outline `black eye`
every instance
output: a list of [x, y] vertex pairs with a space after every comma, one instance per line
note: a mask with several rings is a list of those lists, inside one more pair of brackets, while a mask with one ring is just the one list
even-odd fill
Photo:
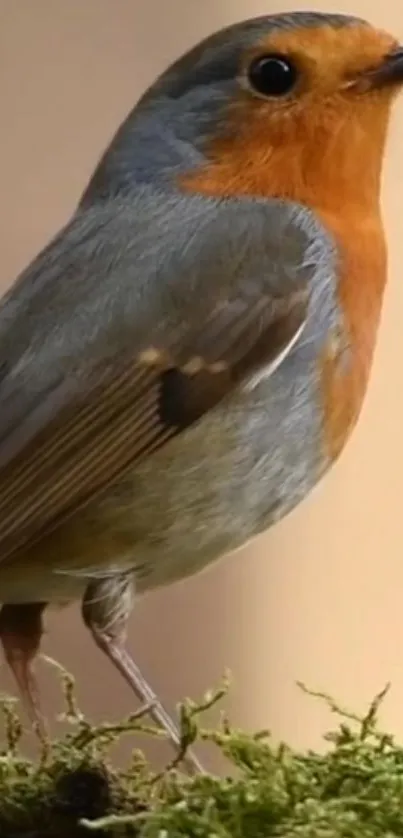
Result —
[[283, 96], [289, 93], [295, 85], [297, 78], [297, 72], [295, 67], [288, 57], [276, 54], [269, 54], [256, 58], [251, 64], [248, 71], [249, 82], [253, 89], [261, 95], [268, 97], [278, 97]]

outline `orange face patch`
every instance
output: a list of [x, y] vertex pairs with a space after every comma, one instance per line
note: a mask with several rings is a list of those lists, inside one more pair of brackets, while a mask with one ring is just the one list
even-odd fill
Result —
[[[313, 206], [329, 207], [337, 201], [352, 196], [352, 186], [359, 178], [364, 191], [378, 194], [381, 162], [391, 103], [394, 93], [391, 88], [355, 96], [347, 87], [351, 79], [377, 66], [397, 44], [392, 37], [363, 24], [340, 28], [325, 26], [277, 32], [245, 53], [237, 97], [229, 104], [217, 127], [216, 134], [205, 147], [206, 164], [181, 176], [181, 186], [202, 193], [216, 195], [237, 195], [244, 194], [285, 197]], [[299, 69], [299, 81], [292, 95], [265, 99], [247, 88], [247, 68], [252, 60], [270, 52], [280, 53], [293, 59]]]

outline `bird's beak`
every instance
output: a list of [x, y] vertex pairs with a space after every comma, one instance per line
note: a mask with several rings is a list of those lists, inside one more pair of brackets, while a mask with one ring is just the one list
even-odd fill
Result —
[[377, 66], [365, 72], [356, 80], [358, 86], [368, 90], [375, 90], [382, 89], [386, 87], [403, 86], [403, 46], [399, 46], [385, 56], [382, 62]]

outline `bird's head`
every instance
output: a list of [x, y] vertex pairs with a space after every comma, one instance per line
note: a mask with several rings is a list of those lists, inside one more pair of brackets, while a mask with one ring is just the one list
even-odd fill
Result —
[[173, 143], [183, 156], [178, 179], [189, 188], [216, 195], [252, 194], [285, 197], [325, 208], [329, 200], [372, 200], [379, 195], [380, 173], [391, 103], [403, 82], [403, 50], [392, 36], [358, 19], [337, 15], [313, 13], [294, 13], [253, 19], [227, 28], [206, 39], [169, 68], [145, 94], [137, 111], [138, 116], [161, 113], [160, 138], [169, 150]]

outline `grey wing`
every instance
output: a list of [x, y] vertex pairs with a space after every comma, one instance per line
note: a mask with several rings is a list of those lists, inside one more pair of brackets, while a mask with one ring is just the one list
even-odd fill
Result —
[[182, 432], [257, 371], [283, 357], [303, 327], [309, 296], [309, 280], [317, 266], [311, 250], [311, 234], [293, 210], [284, 206], [277, 216], [262, 205], [171, 198], [145, 193], [136, 200], [101, 204], [77, 215], [22, 276], [7, 295], [0, 310], [0, 561], [41, 537], [114, 482], [126, 470]]

